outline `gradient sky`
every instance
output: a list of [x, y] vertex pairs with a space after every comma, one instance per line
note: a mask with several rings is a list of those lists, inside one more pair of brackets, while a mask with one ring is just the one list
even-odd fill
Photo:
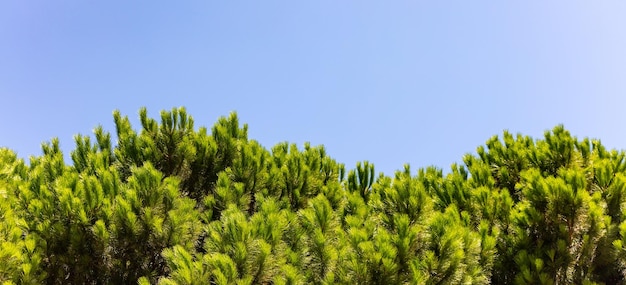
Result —
[[249, 124], [249, 136], [269, 148], [280, 141], [325, 145], [330, 155], [352, 168], [358, 160], [373, 161], [377, 170], [390, 174], [408, 162], [415, 168], [430, 165], [446, 168], [504, 129], [540, 138], [545, 130], [562, 123], [576, 136], [599, 138], [610, 148], [626, 149], [624, 110], [626, 103], [626, 1], [324, 1], [41, 1], [6, 0], [0, 3], [0, 145], [13, 149], [22, 157], [41, 154], [40, 144], [58, 136], [66, 153], [73, 149], [73, 134], [89, 134], [99, 123], [114, 134], [112, 111], [116, 109], [129, 116], [138, 128], [138, 109], [146, 105], [150, 115], [156, 118], [161, 110], [184, 105], [198, 125], [212, 126], [217, 118], [236, 110], [242, 121]]

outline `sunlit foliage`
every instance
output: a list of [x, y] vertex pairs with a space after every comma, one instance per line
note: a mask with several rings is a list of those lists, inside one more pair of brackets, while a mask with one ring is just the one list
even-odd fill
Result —
[[373, 164], [365, 160], [350, 170], [330, 157], [323, 146], [297, 145], [284, 142], [268, 148], [247, 137], [247, 125], [241, 125], [235, 113], [219, 119], [212, 128], [198, 127], [183, 107], [160, 113], [160, 120], [150, 118], [146, 109], [139, 110], [140, 130], [133, 129], [128, 118], [115, 111], [113, 117], [116, 127], [114, 135], [97, 126], [92, 136], [78, 135], [67, 162], [57, 139], [43, 144], [41, 156], [32, 156], [27, 164], [9, 149], [0, 149], [0, 284], [430, 284], [625, 284], [626, 276], [626, 153], [607, 149], [597, 140], [575, 138], [562, 126], [555, 127], [540, 139], [508, 133], [494, 137], [446, 171], [432, 166], [414, 169], [407, 165], [390, 176], [376, 172]]

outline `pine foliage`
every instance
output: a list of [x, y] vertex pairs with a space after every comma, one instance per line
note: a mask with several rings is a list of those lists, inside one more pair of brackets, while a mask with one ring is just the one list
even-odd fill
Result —
[[0, 284], [450, 284], [626, 284], [626, 152], [607, 149], [597, 140], [575, 138], [562, 126], [557, 126], [539, 139], [507, 132], [492, 138], [447, 171], [432, 166], [413, 170], [407, 165], [392, 176], [376, 172], [373, 164], [365, 160], [349, 170], [329, 156], [323, 146], [298, 145], [282, 142], [268, 149], [247, 137], [247, 125], [241, 125], [235, 112], [219, 119], [212, 128], [198, 127], [183, 107], [161, 112], [159, 120], [150, 118], [145, 107], [139, 111], [140, 130], [133, 129], [128, 118], [114, 111], [115, 137], [99, 126], [91, 136], [77, 135], [67, 163], [56, 138], [42, 145], [42, 155], [31, 157], [27, 164], [9, 149], [0, 149]]

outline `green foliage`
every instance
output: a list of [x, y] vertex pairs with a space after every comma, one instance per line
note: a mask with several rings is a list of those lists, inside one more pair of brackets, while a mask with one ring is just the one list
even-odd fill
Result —
[[502, 137], [493, 136], [473, 154], [464, 155], [462, 165], [453, 164], [449, 172], [433, 167], [419, 168], [415, 174], [408, 165], [391, 177], [376, 173], [373, 163], [365, 161], [348, 170], [329, 156], [323, 146], [298, 146], [285, 142], [268, 149], [247, 137], [247, 125], [241, 126], [236, 113], [220, 118], [212, 128], [195, 128], [194, 121], [183, 107], [161, 112], [159, 121], [149, 117], [146, 108], [139, 110], [140, 131], [133, 130], [128, 118], [114, 111], [117, 142], [101, 127], [95, 128], [93, 136], [76, 135], [70, 164], [66, 163], [57, 138], [42, 145], [42, 155], [31, 158], [27, 165], [8, 149], [0, 149], [0, 284], [429, 284], [626, 284], [626, 152], [605, 149], [599, 141], [574, 137], [561, 125], [537, 139], [505, 132]]
[[374, 166], [367, 161], [363, 163], [358, 162], [356, 170], [351, 170], [348, 175], [348, 182], [347, 187], [349, 191], [359, 193], [366, 202], [369, 200], [369, 196], [371, 193], [371, 187], [374, 181], [375, 177], [375, 173]]

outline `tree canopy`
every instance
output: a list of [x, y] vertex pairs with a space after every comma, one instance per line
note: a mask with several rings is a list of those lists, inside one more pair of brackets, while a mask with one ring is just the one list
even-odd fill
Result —
[[150, 118], [145, 108], [138, 112], [142, 128], [134, 130], [128, 118], [114, 111], [115, 136], [98, 126], [92, 136], [76, 135], [70, 162], [66, 161], [56, 138], [42, 145], [42, 155], [32, 156], [27, 164], [8, 148], [0, 149], [0, 283], [5, 284], [553, 284], [626, 284], [626, 153], [607, 149], [598, 140], [574, 138], [563, 126], [556, 126], [539, 139], [505, 131], [502, 135], [492, 137], [448, 171], [432, 166], [414, 169], [407, 165], [392, 176], [376, 173], [373, 163], [362, 161], [350, 170], [329, 156], [323, 146], [280, 143], [268, 149], [247, 136], [247, 125], [241, 125], [235, 112], [218, 120], [211, 128], [195, 127], [193, 119], [183, 107], [161, 112], [159, 120]]

